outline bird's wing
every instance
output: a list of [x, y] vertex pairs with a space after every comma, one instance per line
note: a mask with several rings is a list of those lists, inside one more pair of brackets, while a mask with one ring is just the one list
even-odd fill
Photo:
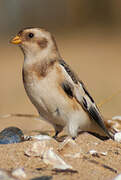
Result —
[[[100, 113], [93, 99], [88, 92], [84, 85], [78, 78], [75, 74], [63, 60], [60, 60], [59, 62], [62, 67], [66, 72], [68, 74], [69, 78], [65, 78], [67, 79], [62, 83], [62, 86], [64, 90], [68, 95], [68, 96], [75, 97], [78, 102], [88, 114], [90, 118], [94, 120], [104, 131], [109, 137], [113, 138], [113, 137], [108, 131], [104, 124], [103, 119], [103, 118]], [[71, 78], [71, 81], [68, 79]]]

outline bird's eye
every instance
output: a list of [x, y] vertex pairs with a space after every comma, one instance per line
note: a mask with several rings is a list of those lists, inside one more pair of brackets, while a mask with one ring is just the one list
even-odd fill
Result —
[[34, 36], [34, 34], [32, 33], [30, 33], [28, 34], [29, 38], [33, 38]]

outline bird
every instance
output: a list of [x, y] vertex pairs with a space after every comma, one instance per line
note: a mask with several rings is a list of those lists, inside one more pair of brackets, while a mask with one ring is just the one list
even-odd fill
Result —
[[24, 61], [22, 70], [23, 82], [25, 90], [29, 98], [32, 103], [36, 108], [41, 118], [49, 123], [54, 127], [55, 131], [55, 139], [63, 129], [66, 129], [67, 133], [71, 138], [75, 139], [80, 131], [84, 131], [99, 132], [113, 139], [113, 135], [109, 132], [104, 123], [104, 119], [90, 94], [84, 84], [77, 75], [66, 62], [62, 58], [58, 49], [54, 36], [48, 31], [42, 28], [29, 27], [21, 30], [10, 40], [11, 43], [18, 45], [21, 49], [23, 53], [24, 57]]

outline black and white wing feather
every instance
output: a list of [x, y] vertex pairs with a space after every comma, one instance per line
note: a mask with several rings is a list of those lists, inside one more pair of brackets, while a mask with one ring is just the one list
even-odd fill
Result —
[[[79, 82], [79, 87], [76, 88], [75, 93], [75, 97], [80, 104], [81, 104], [84, 109], [88, 114], [90, 118], [94, 120], [104, 131], [110, 138], [114, 138], [113, 137], [109, 132], [105, 126], [103, 121], [103, 117], [102, 117], [100, 112], [93, 99], [88, 92], [85, 87], [83, 83], [81, 82]], [[82, 92], [84, 93], [81, 93]]]
[[63, 81], [63, 89], [64, 87], [67, 92], [69, 96], [70, 95], [76, 98], [76, 99], [87, 113], [89, 117], [97, 123], [104, 131], [109, 137], [113, 139], [113, 137], [108, 131], [104, 124], [103, 119], [103, 118], [100, 113], [93, 99], [90, 95], [86, 89], [84, 85], [78, 78], [75, 74], [65, 62], [66, 61], [60, 60], [59, 62], [61, 66], [65, 69], [66, 73], [68, 74], [71, 79], [73, 83], [72, 83], [68, 80], [67, 79], [64, 83]]

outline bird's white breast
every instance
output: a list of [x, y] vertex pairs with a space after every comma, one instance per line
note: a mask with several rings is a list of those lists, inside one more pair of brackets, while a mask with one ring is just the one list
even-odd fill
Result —
[[74, 121], [74, 123], [79, 125], [85, 129], [90, 123], [89, 117], [88, 116], [82, 108], [80, 104], [78, 104], [73, 98], [73, 100], [68, 97], [63, 90], [60, 83], [64, 79], [63, 74], [59, 75], [56, 68], [55, 68], [50, 72], [48, 73], [46, 77], [39, 78], [34, 74], [36, 73], [28, 74], [29, 81], [27, 81], [24, 85], [27, 93], [30, 99], [35, 106], [42, 117], [51, 123], [55, 123], [64, 126], [70, 121]]

